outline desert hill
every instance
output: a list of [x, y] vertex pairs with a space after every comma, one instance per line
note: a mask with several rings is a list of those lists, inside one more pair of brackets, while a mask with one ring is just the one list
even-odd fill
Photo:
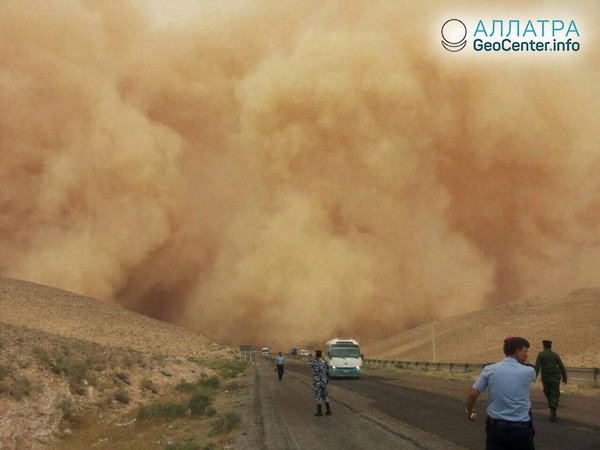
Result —
[[[235, 408], [241, 396], [248, 395], [247, 364], [238, 360], [238, 351], [212, 344], [203, 336], [106, 303], [57, 289], [17, 280], [0, 278], [0, 449], [90, 448], [106, 444], [108, 448], [143, 448], [160, 443], [161, 447], [185, 443], [190, 448], [221, 448], [231, 443], [235, 426], [241, 419]], [[170, 421], [169, 432], [165, 434], [165, 421]]]
[[127, 347], [139, 351], [183, 357], [200, 355], [222, 351], [229, 354], [229, 351], [210, 344], [206, 337], [107, 303], [58, 289], [23, 281], [0, 277], [0, 323], [27, 327], [66, 337], [76, 338], [109, 346]]
[[[542, 348], [541, 339], [553, 340], [553, 347], [561, 356], [565, 365], [573, 367], [600, 367], [600, 288], [587, 288], [560, 293], [539, 296], [519, 302], [509, 303], [437, 321], [433, 323], [436, 347], [437, 360], [443, 362], [490, 362], [503, 358], [502, 341], [508, 335], [518, 335], [527, 338], [532, 345], [529, 352], [531, 360], [535, 361], [536, 354]], [[418, 361], [432, 361], [432, 323], [427, 323], [420, 326], [371, 344], [363, 345], [365, 357]]]

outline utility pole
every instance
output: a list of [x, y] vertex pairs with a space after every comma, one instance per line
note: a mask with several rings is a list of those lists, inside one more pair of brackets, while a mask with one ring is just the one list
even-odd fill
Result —
[[436, 363], [437, 363], [436, 347], [435, 340], [434, 323], [435, 321], [432, 317], [431, 326], [432, 340], [433, 358], [433, 362]]

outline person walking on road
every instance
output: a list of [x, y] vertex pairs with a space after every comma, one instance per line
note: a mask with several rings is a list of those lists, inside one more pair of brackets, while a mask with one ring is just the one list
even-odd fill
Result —
[[276, 370], [278, 374], [279, 380], [280, 381], [281, 381], [283, 376], [284, 370], [284, 358], [281, 352], [279, 352], [277, 357], [276, 358]]
[[475, 421], [476, 414], [473, 408], [479, 395], [487, 389], [489, 390], [489, 397], [487, 405], [486, 433], [486, 450], [534, 450], [534, 431], [531, 413], [530, 388], [536, 377], [534, 367], [526, 363], [528, 356], [529, 341], [521, 337], [507, 337], [504, 342], [503, 350], [506, 357], [503, 361], [485, 366], [480, 375], [469, 391], [466, 400], [466, 411], [469, 421]]
[[313, 369], [313, 387], [317, 408], [316, 416], [322, 416], [322, 404], [324, 401], [326, 408], [326, 415], [332, 415], [328, 395], [327, 389], [328, 379], [328, 365], [322, 358], [322, 350], [315, 350], [315, 358], [307, 364]]
[[555, 352], [551, 350], [552, 345], [552, 341], [548, 340], [542, 340], [544, 350], [538, 354], [535, 366], [536, 377], [542, 370], [542, 380], [544, 393], [547, 399], [550, 410], [550, 421], [557, 421], [556, 410], [559, 404], [561, 376], [564, 384], [567, 384], [567, 377], [566, 370], [559, 355]]

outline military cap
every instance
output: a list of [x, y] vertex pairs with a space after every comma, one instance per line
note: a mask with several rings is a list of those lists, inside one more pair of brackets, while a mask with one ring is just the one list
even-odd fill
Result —
[[322, 351], [320, 350], [315, 350], [316, 357], [321, 357], [322, 355]]
[[550, 340], [542, 340], [543, 346], [549, 348], [552, 346], [552, 341]]

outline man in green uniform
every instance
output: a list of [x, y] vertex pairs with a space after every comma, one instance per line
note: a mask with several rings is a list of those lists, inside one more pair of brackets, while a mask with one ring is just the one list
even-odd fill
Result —
[[544, 393], [547, 399], [550, 410], [550, 418], [552, 422], [556, 421], [556, 410], [559, 403], [561, 375], [563, 383], [567, 384], [567, 376], [565, 368], [558, 354], [551, 350], [552, 341], [548, 340], [542, 340], [544, 350], [538, 354], [535, 366], [536, 377], [541, 369], [542, 371], [542, 381], [544, 389]]

